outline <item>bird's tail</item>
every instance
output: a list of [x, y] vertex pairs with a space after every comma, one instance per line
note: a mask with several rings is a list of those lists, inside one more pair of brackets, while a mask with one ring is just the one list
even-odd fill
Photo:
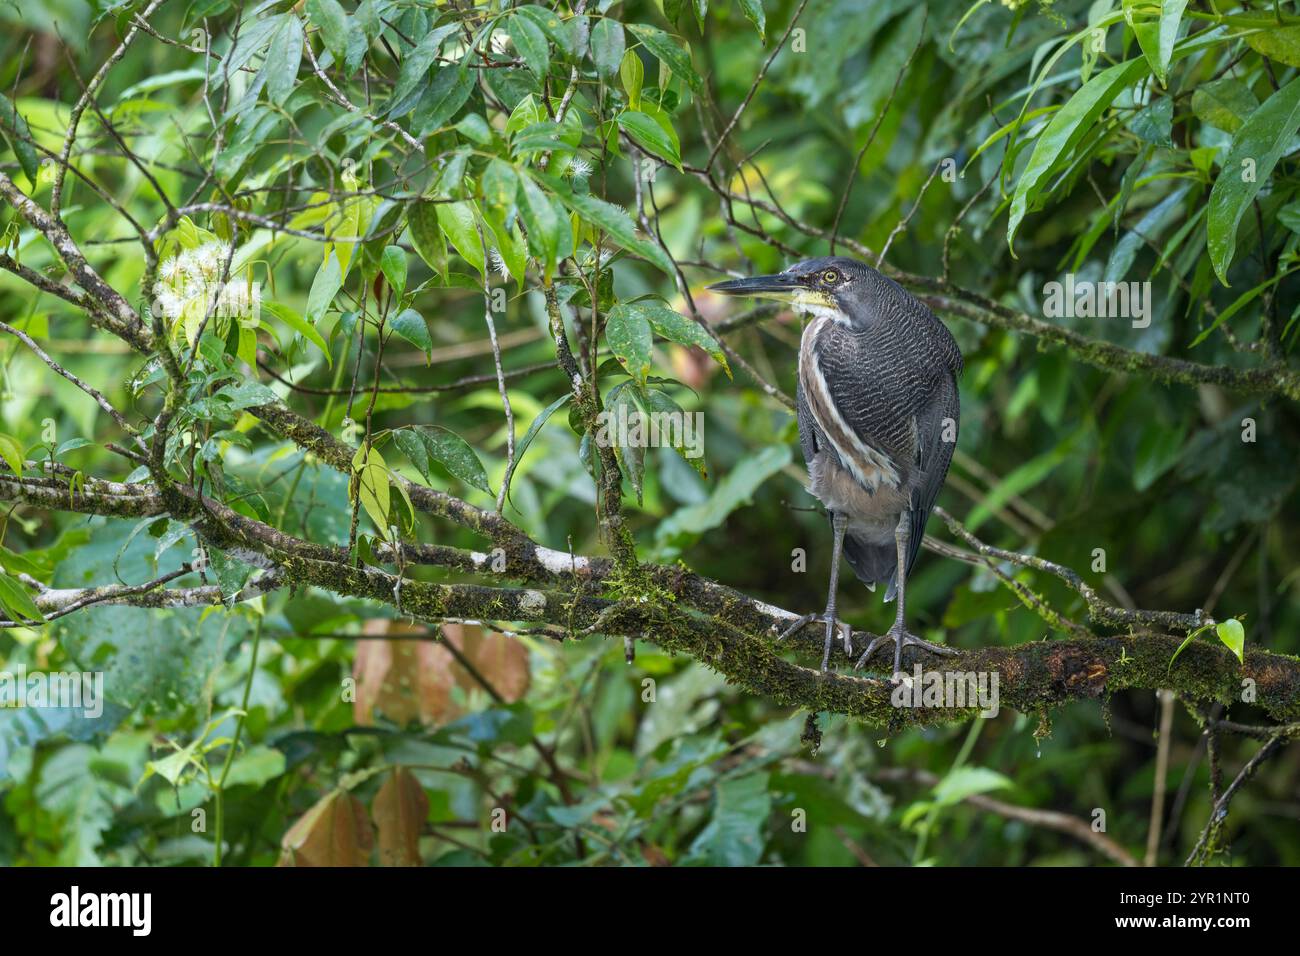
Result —
[[845, 537], [843, 545], [844, 556], [854, 571], [856, 576], [870, 589], [874, 591], [876, 584], [882, 582], [887, 585], [884, 600], [888, 602], [894, 599], [896, 592], [897, 552], [892, 538], [887, 544], [876, 544], [848, 533]]

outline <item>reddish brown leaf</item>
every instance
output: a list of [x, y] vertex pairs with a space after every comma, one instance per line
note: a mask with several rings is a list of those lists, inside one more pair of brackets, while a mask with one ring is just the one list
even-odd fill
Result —
[[[477, 679], [459, 663], [449, 647], [428, 641], [372, 639], [358, 642], [353, 671], [358, 686], [353, 715], [360, 725], [373, 724], [378, 715], [401, 725], [417, 721], [430, 726], [442, 726], [465, 713], [464, 696], [452, 692], [458, 685], [467, 695], [487, 693]], [[518, 640], [473, 626], [450, 624], [443, 627], [446, 642], [466, 658], [472, 668], [509, 703], [523, 698], [530, 684], [529, 658], [527, 648]], [[363, 629], [370, 635], [412, 635], [426, 633], [422, 628], [387, 619], [368, 620]]]
[[323, 797], [289, 828], [282, 839], [279, 866], [369, 866], [373, 835], [363, 804], [345, 790], [334, 790]]
[[428, 799], [420, 782], [406, 768], [396, 767], [376, 795], [372, 805], [372, 815], [378, 831], [379, 862], [384, 866], [418, 866], [422, 863], [419, 851], [419, 837], [428, 813]]

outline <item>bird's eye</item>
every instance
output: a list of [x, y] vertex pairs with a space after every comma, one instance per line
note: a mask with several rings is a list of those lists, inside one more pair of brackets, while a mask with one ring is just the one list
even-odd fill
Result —
[[824, 284], [831, 285], [839, 281], [840, 275], [835, 269], [827, 269], [822, 274], [822, 280]]

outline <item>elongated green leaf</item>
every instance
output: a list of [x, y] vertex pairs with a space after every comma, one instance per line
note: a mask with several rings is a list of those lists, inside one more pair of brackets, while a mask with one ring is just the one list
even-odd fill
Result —
[[1235, 135], [1223, 168], [1216, 180], [1208, 203], [1207, 224], [1207, 246], [1215, 273], [1224, 285], [1228, 285], [1227, 273], [1235, 255], [1237, 232], [1240, 221], [1262, 186], [1269, 178], [1300, 123], [1300, 78], [1295, 78], [1274, 93], [1247, 118]]
[[509, 490], [513, 475], [533, 440], [552, 415], [561, 407], [571, 399], [571, 394], [567, 393], [557, 399], [538, 414], [516, 446], [515, 458], [508, 466], [503, 479], [503, 485], [508, 500]]
[[388, 470], [382, 455], [373, 447], [367, 448], [363, 446], [357, 450], [352, 462], [356, 483], [356, 493], [364, 509], [380, 532], [387, 532], [389, 522], [390, 502], [390, 490]]
[[643, 24], [627, 24], [626, 28], [655, 56], [670, 69], [672, 73], [684, 81], [694, 93], [703, 92], [703, 80], [693, 68], [689, 54], [668, 34], [654, 27]]
[[961, 801], [969, 797], [995, 790], [1009, 788], [1013, 785], [1007, 777], [988, 768], [968, 766], [954, 768], [934, 786], [933, 793], [935, 800], [942, 805], [950, 805]]
[[39, 160], [32, 143], [31, 131], [25, 119], [8, 97], [0, 94], [0, 123], [25, 175], [35, 185], [39, 169]]
[[528, 174], [520, 177], [523, 199], [521, 210], [528, 232], [528, 243], [534, 254], [545, 263], [545, 271], [549, 275], [557, 260], [560, 245], [561, 221], [549, 199], [540, 186]]
[[622, 25], [614, 19], [607, 17], [597, 21], [591, 30], [590, 53], [592, 61], [600, 75], [607, 78], [611, 77], [618, 71], [625, 52], [625, 37]]
[[731, 373], [726, 356], [717, 340], [705, 329], [694, 321], [655, 299], [643, 299], [635, 302], [624, 303], [617, 307], [635, 311], [645, 318], [655, 333], [665, 339], [682, 345], [701, 348], [719, 363], [730, 378]]
[[498, 158], [492, 158], [484, 170], [481, 182], [484, 201], [488, 206], [497, 208], [506, 213], [515, 202], [518, 189], [518, 175], [510, 164]]
[[759, 35], [760, 40], [766, 41], [765, 22], [765, 14], [762, 4], [762, 0], [739, 0], [739, 6], [746, 17], [753, 24]]
[[627, 303], [620, 303], [610, 311], [606, 326], [606, 338], [611, 350], [638, 384], [644, 385], [651, 367], [652, 333], [650, 325], [643, 311]]
[[345, 58], [349, 40], [349, 30], [348, 17], [338, 0], [307, 0], [305, 11], [310, 22], [319, 29], [326, 47], [331, 53], [337, 63], [342, 64]]
[[436, 215], [443, 232], [450, 243], [460, 255], [482, 275], [486, 275], [483, 245], [478, 228], [476, 207], [470, 200], [451, 203], [436, 203]]
[[34, 622], [44, 622], [44, 616], [23, 586], [5, 573], [0, 571], [0, 602], [15, 616], [20, 616]]
[[437, 274], [445, 277], [447, 273], [447, 249], [437, 210], [439, 204], [423, 200], [416, 200], [408, 206], [408, 229], [411, 243], [424, 262]]
[[1063, 157], [1068, 155], [1093, 126], [1096, 120], [1122, 90], [1136, 81], [1145, 69], [1145, 60], [1135, 59], [1108, 68], [1087, 82], [1052, 118], [1037, 140], [1028, 162], [1016, 186], [1011, 202], [1007, 235], [1008, 245], [1012, 244], [1017, 229], [1032, 202], [1037, 199], [1051, 171]]
[[492, 493], [484, 467], [471, 446], [457, 434], [440, 426], [426, 426], [416, 429], [429, 458], [442, 464], [453, 477], [487, 493]]
[[527, 15], [514, 14], [506, 20], [506, 30], [516, 50], [527, 67], [539, 77], [544, 76], [549, 69], [549, 44], [542, 28]]
[[278, 105], [283, 104], [294, 88], [301, 60], [304, 35], [302, 25], [298, 17], [290, 14], [287, 18], [284, 26], [273, 39], [268, 51], [263, 70], [266, 76], [266, 92], [270, 101]]
[[391, 117], [400, 117], [411, 111], [419, 101], [427, 82], [427, 76], [437, 57], [445, 39], [458, 29], [458, 23], [450, 23], [434, 30], [421, 39], [419, 43], [407, 53], [402, 62], [390, 101], [388, 112]]
[[396, 295], [400, 296], [405, 290], [407, 278], [407, 266], [406, 253], [398, 246], [390, 245], [385, 247], [380, 258], [380, 267], [386, 279]]
[[341, 287], [342, 283], [341, 266], [337, 255], [329, 255], [314, 279], [308, 296], [307, 309], [308, 319], [314, 324], [323, 316]]
[[585, 220], [603, 230], [622, 247], [646, 259], [670, 275], [674, 273], [672, 261], [661, 247], [652, 242], [638, 237], [631, 219], [624, 209], [584, 193], [577, 193], [560, 181], [551, 179], [549, 185], [567, 206]]
[[653, 117], [645, 113], [633, 110], [626, 110], [617, 117], [618, 125], [637, 143], [652, 153], [667, 160], [681, 170], [680, 146], [676, 132], [669, 126], [665, 127]]
[[641, 104], [641, 93], [644, 77], [644, 65], [640, 57], [635, 50], [627, 50], [622, 59], [619, 70], [620, 81], [627, 95], [629, 107], [633, 109], [639, 109]]
[[327, 344], [324, 339], [313, 325], [289, 307], [279, 303], [263, 303], [262, 308], [309, 341], [323, 352], [329, 364], [332, 365], [332, 359]]
[[411, 122], [417, 136], [426, 136], [447, 124], [466, 103], [474, 87], [473, 76], [463, 63], [456, 66], [448, 66], [438, 71], [417, 105]]

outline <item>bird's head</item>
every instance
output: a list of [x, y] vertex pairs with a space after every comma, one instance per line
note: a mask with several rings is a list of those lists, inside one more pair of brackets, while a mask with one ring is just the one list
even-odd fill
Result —
[[727, 295], [766, 298], [788, 303], [792, 309], [816, 316], [824, 316], [847, 326], [864, 326], [875, 311], [868, 305], [878, 293], [878, 273], [866, 264], [847, 257], [822, 257], [797, 262], [781, 273], [726, 281], [707, 287], [712, 291]]

